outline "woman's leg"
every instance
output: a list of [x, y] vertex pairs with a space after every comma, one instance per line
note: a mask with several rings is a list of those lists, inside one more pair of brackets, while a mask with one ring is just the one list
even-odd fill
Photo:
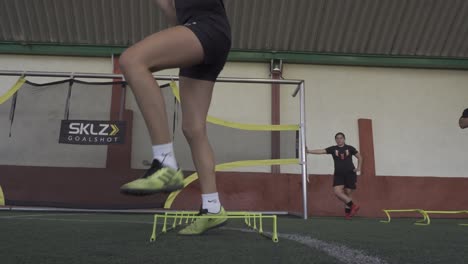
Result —
[[[352, 194], [353, 190], [348, 188], [344, 188], [344, 191], [347, 196], [352, 200]], [[348, 219], [349, 219], [349, 215], [351, 212], [351, 207], [346, 204], [345, 205], [345, 214]]]
[[344, 202], [346, 204], [350, 202], [351, 201], [350, 197], [348, 197], [344, 190], [344, 185], [340, 185], [338, 186], [334, 186], [334, 193], [340, 201]]
[[353, 190], [348, 188], [344, 188], [344, 192], [349, 198], [350, 199], [352, 200], [352, 196]]
[[121, 69], [134, 94], [147, 126], [153, 145], [162, 144], [171, 142], [164, 100], [161, 92], [157, 83], [152, 76], [152, 71], [156, 71], [171, 68], [187, 67], [202, 62], [204, 55], [203, 49], [199, 40], [191, 30], [183, 26], [177, 26], [154, 34], [135, 44], [125, 51], [120, 58], [120, 63]]
[[182, 125], [184, 134], [191, 148], [192, 158], [198, 174], [200, 182], [202, 194], [202, 214], [214, 214], [218, 217], [209, 219], [205, 218], [199, 219], [179, 232], [182, 235], [199, 235], [210, 229], [224, 225], [227, 221], [227, 214], [221, 206], [216, 186], [215, 169], [215, 161], [213, 151], [208, 140], [206, 128], [206, 121], [208, 112], [212, 97], [214, 82], [189, 78], [181, 76], [180, 81], [181, 90], [180, 90], [183, 118]]
[[152, 72], [164, 69], [184, 67], [195, 65], [203, 61], [204, 53], [203, 48], [199, 40], [191, 30], [183, 26], [177, 26], [154, 34], [134, 45], [124, 52], [120, 59], [121, 69], [134, 94], [147, 126], [153, 146], [153, 162], [151, 167], [142, 178], [123, 185], [120, 190], [125, 194], [143, 195], [156, 193], [164, 191], [173, 191], [183, 188], [183, 175], [179, 169], [175, 158], [168, 125], [164, 99], [157, 83], [152, 76]]
[[[350, 215], [353, 216], [359, 211], [360, 207], [360, 206], [351, 202], [351, 206], [347, 205], [346, 206], [347, 210], [348, 209]], [[345, 188], [344, 191], [345, 193], [350, 199], [352, 202], [352, 194], [354, 191], [354, 190], [349, 188]]]
[[182, 114], [183, 114], [182, 128], [185, 136], [191, 148], [192, 158], [200, 180], [202, 194], [216, 193], [215, 164], [214, 154], [209, 142], [206, 129], [206, 121], [214, 87], [214, 82], [204, 80], [200, 80], [184, 77], [180, 77], [180, 90]]

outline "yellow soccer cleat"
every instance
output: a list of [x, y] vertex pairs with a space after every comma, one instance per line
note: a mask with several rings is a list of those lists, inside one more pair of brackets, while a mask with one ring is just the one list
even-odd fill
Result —
[[227, 217], [227, 213], [222, 206], [219, 213], [215, 214], [208, 213], [207, 209], [201, 209], [199, 216], [204, 216], [207, 218], [199, 218], [189, 225], [183, 229], [179, 231], [178, 235], [184, 235], [188, 236], [193, 235], [201, 235], [207, 231], [216, 228], [223, 226], [227, 223], [228, 218]]
[[183, 174], [181, 170], [177, 170], [163, 166], [159, 160], [155, 159], [150, 167], [142, 177], [138, 179], [123, 185], [120, 189], [122, 193], [132, 195], [147, 195], [154, 194], [162, 192], [171, 192], [182, 189], [184, 186], [183, 180], [184, 180]]

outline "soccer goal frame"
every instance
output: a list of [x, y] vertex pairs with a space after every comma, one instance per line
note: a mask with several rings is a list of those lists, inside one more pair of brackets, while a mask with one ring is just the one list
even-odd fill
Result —
[[[291, 95], [294, 97], [299, 97], [299, 113], [300, 117], [299, 126], [299, 166], [301, 167], [302, 185], [302, 192], [303, 206], [302, 215], [303, 219], [308, 219], [308, 214], [307, 175], [308, 177], [307, 168], [306, 139], [306, 132], [305, 89], [305, 81], [303, 80], [274, 79], [252, 78], [233, 78], [219, 77], [216, 82], [223, 83], [237, 83], [260, 84], [279, 84], [296, 86], [294, 93]], [[33, 71], [0, 70], [0, 76], [16, 76], [47, 77], [74, 78], [114, 79], [125, 80], [122, 74], [87, 73], [73, 72]], [[156, 80], [165, 81], [179, 81], [179, 76], [171, 76], [153, 75]]]

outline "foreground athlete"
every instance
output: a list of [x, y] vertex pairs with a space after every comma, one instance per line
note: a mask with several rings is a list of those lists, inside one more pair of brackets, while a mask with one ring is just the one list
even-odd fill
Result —
[[152, 141], [153, 161], [151, 166], [142, 177], [122, 186], [121, 192], [133, 195], [146, 195], [183, 189], [183, 175], [177, 164], [170, 135], [164, 99], [157, 83], [152, 76], [152, 72], [173, 68], [180, 68], [180, 94], [183, 119], [182, 124], [183, 132], [190, 146], [193, 161], [199, 177], [202, 195], [202, 208], [199, 214], [218, 216], [214, 218], [201, 218], [179, 232], [183, 235], [199, 235], [210, 229], [218, 227], [226, 223], [227, 215], [220, 202], [216, 187], [214, 155], [206, 134], [206, 120], [216, 79], [224, 66], [231, 46], [231, 31], [222, 0], [155, 0], [168, 19], [172, 27], [151, 35], [127, 49], [120, 58], [121, 70], [133, 92], [143, 116]]

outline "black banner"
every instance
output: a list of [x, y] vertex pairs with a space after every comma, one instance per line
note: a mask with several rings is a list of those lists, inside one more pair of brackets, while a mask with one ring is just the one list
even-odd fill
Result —
[[62, 120], [61, 125], [59, 143], [68, 144], [91, 145], [99, 145], [122, 144], [125, 142], [126, 123], [123, 121], [100, 121], [78, 120]]

